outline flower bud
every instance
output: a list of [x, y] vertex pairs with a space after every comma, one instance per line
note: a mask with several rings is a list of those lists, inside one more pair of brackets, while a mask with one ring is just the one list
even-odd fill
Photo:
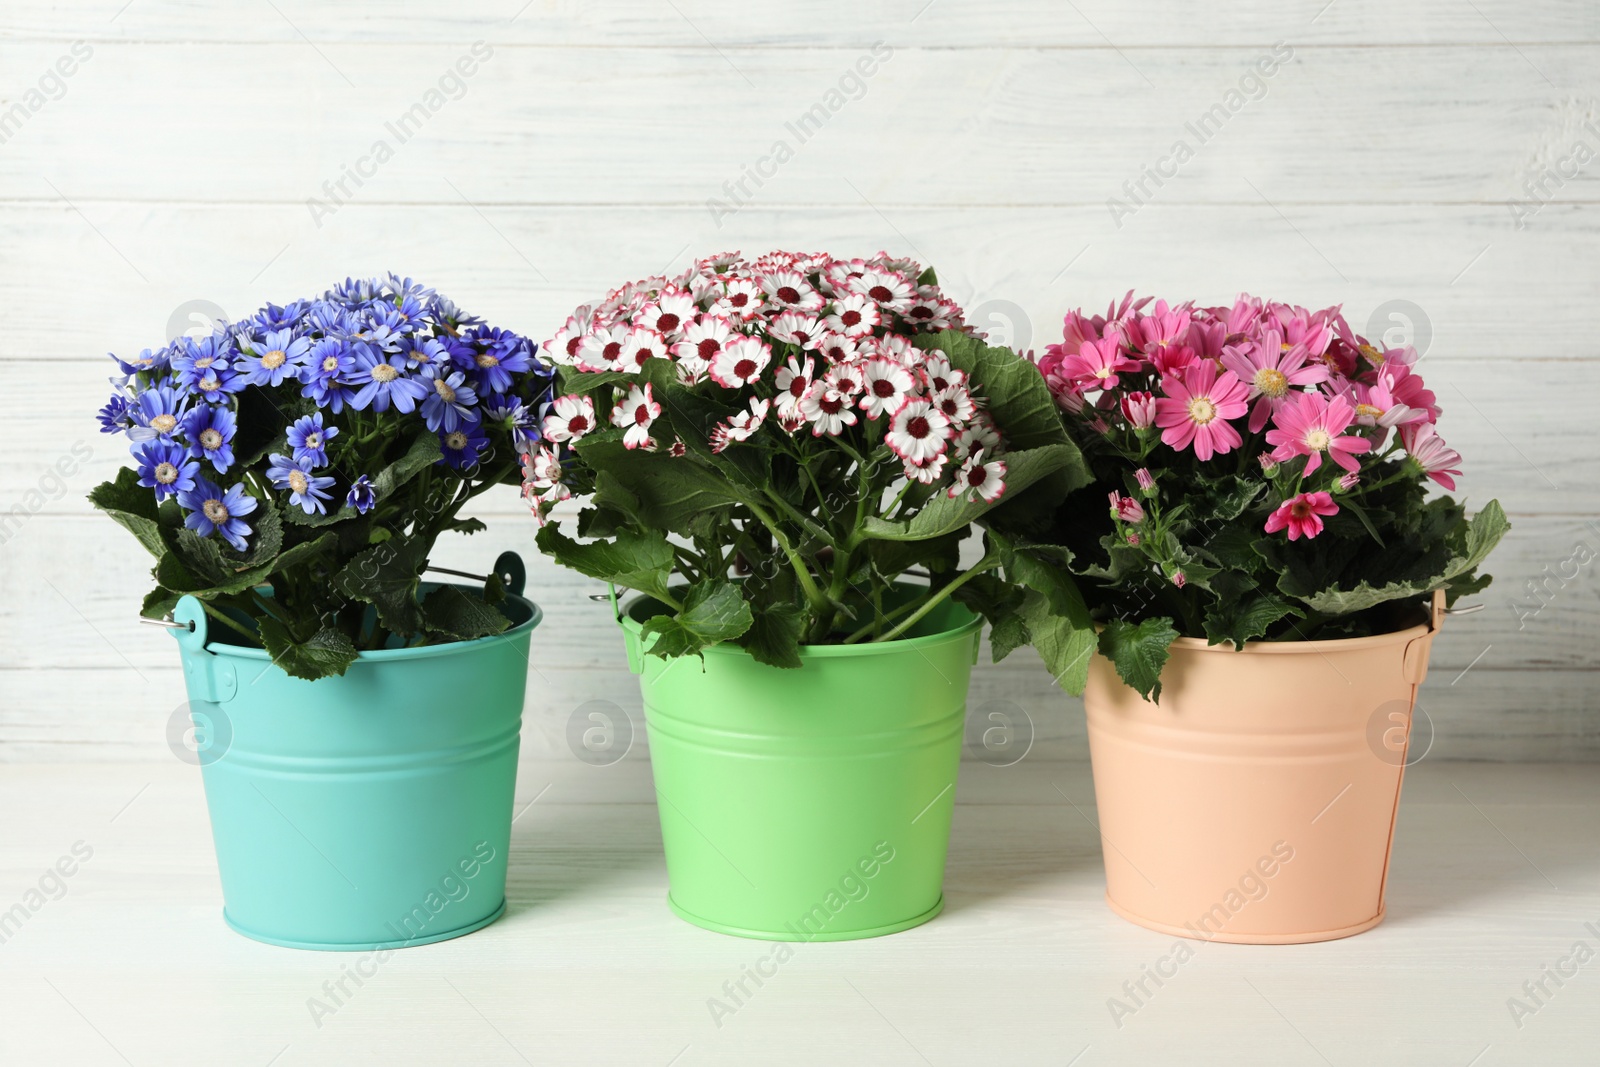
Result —
[[1147, 429], [1154, 424], [1156, 416], [1156, 402], [1152, 393], [1141, 391], [1131, 391], [1123, 396], [1120, 401], [1121, 411], [1131, 427], [1137, 430]]

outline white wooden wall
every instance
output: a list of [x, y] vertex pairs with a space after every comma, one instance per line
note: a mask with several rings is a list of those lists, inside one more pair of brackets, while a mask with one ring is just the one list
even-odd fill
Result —
[[[1434, 758], [1600, 758], [1597, 401], [1600, 389], [1600, 6], [1588, 0], [1236, 0], [1224, 4], [911, 0], [865, 4], [730, 5], [690, 0], [483, 0], [317, 3], [306, 0], [6, 0], [0, 10], [0, 359], [10, 380], [0, 404], [0, 509], [11, 513], [0, 550], [0, 760], [169, 759], [163, 730], [183, 694], [169, 638], [133, 623], [147, 563], [136, 543], [82, 500], [123, 458], [95, 428], [111, 348], [126, 354], [163, 340], [174, 312], [202, 300], [232, 315], [323, 289], [336, 278], [393, 270], [423, 279], [491, 320], [543, 338], [578, 303], [619, 282], [727, 248], [889, 249], [922, 257], [1000, 338], [1048, 343], [1069, 305], [1100, 305], [1126, 289], [1223, 303], [1241, 289], [1315, 306], [1342, 301], [1357, 328], [1393, 300], [1427, 343], [1425, 367], [1446, 408], [1442, 431], [1467, 457], [1466, 496], [1501, 499], [1516, 526], [1496, 558], [1487, 611], [1450, 624], [1422, 700], [1435, 725]], [[564, 755], [567, 716], [588, 699], [639, 707], [617, 634], [583, 582], [538, 560], [532, 582], [549, 620], [536, 634], [525, 737], [529, 755]], [[1039, 731], [1033, 759], [1083, 756], [1081, 714], [1027, 653], [977, 673], [973, 706], [1006, 701], [1028, 712]], [[438, 562], [481, 568], [506, 546], [534, 557], [532, 524], [508, 490], [479, 509], [492, 531], [444, 548]], [[1194, 154], [1136, 204], [1124, 189], [1182, 140]], [[1220, 103], [1227, 119], [1202, 143], [1187, 126]], [[828, 118], [802, 142], [789, 124], [820, 103]], [[1267, 79], [1246, 80], [1273, 47], [1293, 55]], [[387, 127], [408, 112], [427, 119], [402, 143]], [[1548, 576], [1542, 611], [1524, 586]], [[472, 76], [439, 83], [466, 56]], [[1113, 217], [1112, 196], [1137, 210]]]

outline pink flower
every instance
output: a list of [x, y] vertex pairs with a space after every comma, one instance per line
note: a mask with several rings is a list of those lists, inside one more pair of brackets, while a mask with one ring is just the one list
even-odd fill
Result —
[[1431, 423], [1419, 422], [1402, 426], [1400, 430], [1401, 441], [1406, 451], [1428, 477], [1452, 492], [1457, 487], [1454, 478], [1462, 473], [1459, 468], [1462, 458], [1459, 453], [1447, 446]]
[[1145, 517], [1145, 513], [1139, 502], [1132, 497], [1123, 495], [1116, 491], [1111, 491], [1109, 495], [1111, 515], [1120, 521], [1135, 525], [1141, 523]]
[[984, 462], [982, 449], [977, 449], [970, 455], [960, 469], [953, 484], [948, 491], [949, 498], [955, 499], [963, 493], [968, 493], [988, 503], [994, 503], [1005, 491], [1004, 479], [1007, 468], [1003, 460], [995, 459]]
[[1395, 377], [1388, 370], [1381, 370], [1372, 385], [1358, 383], [1354, 385], [1356, 422], [1360, 425], [1386, 430], [1396, 426], [1431, 419], [1427, 409], [1413, 408], [1399, 401], [1394, 392]]
[[1175, 570], [1171, 577], [1172, 584], [1180, 589], [1186, 586], [1187, 582], [1186, 576], [1182, 570]]
[[1168, 309], [1163, 301], [1158, 301], [1155, 313], [1136, 319], [1137, 330], [1130, 339], [1137, 343], [1146, 358], [1151, 360], [1162, 374], [1168, 374], [1187, 366], [1194, 360], [1194, 352], [1186, 343], [1192, 314], [1185, 308]]
[[1082, 388], [1113, 389], [1119, 384], [1119, 373], [1136, 370], [1140, 364], [1123, 356], [1119, 341], [1114, 337], [1085, 343], [1076, 354], [1064, 356], [1061, 363], [1061, 373]]
[[576, 441], [595, 429], [596, 423], [592, 398], [580, 395], [567, 395], [555, 399], [543, 423], [543, 435], [549, 441], [559, 443]]
[[885, 441], [889, 448], [907, 464], [914, 467], [925, 467], [944, 453], [948, 442], [950, 423], [944, 414], [926, 399], [909, 399], [894, 413]]
[[1181, 372], [1181, 376], [1170, 376], [1162, 380], [1163, 397], [1157, 398], [1157, 425], [1163, 428], [1162, 442], [1179, 451], [1193, 444], [1196, 457], [1205, 462], [1214, 455], [1229, 452], [1242, 442], [1239, 432], [1227, 421], [1243, 415], [1247, 409], [1247, 387], [1229, 371], [1218, 372], [1215, 366], [1207, 362], [1195, 364]]
[[1324, 528], [1322, 517], [1337, 514], [1339, 509], [1328, 492], [1300, 493], [1282, 503], [1267, 520], [1264, 527], [1266, 532], [1273, 533], [1287, 529], [1289, 540], [1293, 541], [1303, 536], [1308, 539], [1316, 537]]
[[875, 357], [866, 362], [863, 373], [864, 386], [858, 405], [870, 418], [875, 419], [895, 412], [916, 386], [911, 372], [895, 361], [882, 357]]
[[713, 380], [726, 388], [737, 388], [755, 382], [770, 362], [772, 354], [770, 346], [755, 337], [739, 336], [725, 344], [710, 362], [709, 373]]
[[1248, 426], [1251, 433], [1259, 432], [1288, 397], [1294, 387], [1325, 381], [1329, 378], [1328, 368], [1320, 363], [1307, 363], [1310, 354], [1302, 344], [1284, 348], [1278, 332], [1268, 330], [1258, 344], [1224, 348], [1221, 357], [1222, 364], [1251, 387], [1251, 395], [1259, 398], [1252, 409]]
[[616, 405], [611, 414], [611, 421], [614, 426], [625, 428], [623, 443], [627, 449], [648, 448], [654, 444], [649, 433], [653, 421], [661, 415], [661, 406], [653, 400], [652, 384], [647, 383], [642, 386], [633, 386], [625, 397]]
[[1323, 453], [1348, 472], [1358, 469], [1354, 455], [1371, 451], [1371, 441], [1355, 436], [1338, 436], [1354, 422], [1355, 411], [1347, 398], [1341, 395], [1328, 399], [1318, 394], [1301, 393], [1278, 409], [1273, 419], [1275, 428], [1267, 432], [1266, 443], [1276, 446], [1272, 456], [1281, 462], [1302, 454], [1309, 457], [1303, 475], [1311, 475], [1321, 464]]
[[1146, 468], [1142, 467], [1136, 470], [1135, 475], [1136, 482], [1140, 489], [1148, 493], [1155, 487], [1155, 480], [1151, 472]]
[[813, 436], [837, 436], [846, 427], [857, 424], [856, 414], [851, 410], [849, 397], [830, 387], [826, 382], [818, 381], [809, 388], [799, 405], [799, 412], [812, 424]]
[[712, 453], [720, 453], [733, 443], [748, 440], [763, 423], [769, 411], [770, 401], [763, 399], [752, 399], [749, 411], [736, 414], [713, 429], [710, 439]]
[[1154, 424], [1156, 417], [1156, 399], [1153, 393], [1142, 391], [1130, 391], [1122, 396], [1120, 400], [1121, 411], [1131, 427], [1137, 430], [1147, 429]]

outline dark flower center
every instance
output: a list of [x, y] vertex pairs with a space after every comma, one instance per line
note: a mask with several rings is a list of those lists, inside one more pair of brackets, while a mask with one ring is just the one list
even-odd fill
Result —
[[721, 349], [720, 342], [714, 339], [708, 338], [700, 341], [697, 347], [697, 352], [700, 358], [708, 361], [718, 353]]
[[916, 416], [907, 421], [906, 432], [915, 439], [924, 439], [930, 434], [930, 425], [927, 419], [921, 416]]
[[575, 415], [569, 420], [568, 425], [569, 432], [576, 434], [580, 434], [584, 432], [588, 429], [589, 425], [588, 419], [583, 415]]
[[848, 327], [857, 325], [862, 321], [862, 317], [859, 311], [853, 310], [846, 310], [840, 317], [843, 324]]
[[890, 301], [893, 297], [893, 293], [886, 287], [881, 285], [877, 285], [869, 288], [869, 295], [876, 301], [880, 303]]
[[778, 288], [777, 293], [778, 298], [786, 303], [798, 303], [800, 299], [800, 295], [794, 287], [785, 285]]
[[657, 329], [662, 332], [669, 332], [678, 328], [681, 323], [681, 317], [674, 313], [667, 312], [661, 314], [658, 318], [656, 324]]
[[735, 377], [742, 379], [750, 379], [756, 372], [757, 366], [754, 360], [747, 359], [741, 359], [735, 364], [734, 371]]
[[874, 393], [877, 397], [885, 399], [890, 398], [895, 395], [896, 391], [894, 386], [888, 379], [877, 379], [873, 384], [872, 388]]

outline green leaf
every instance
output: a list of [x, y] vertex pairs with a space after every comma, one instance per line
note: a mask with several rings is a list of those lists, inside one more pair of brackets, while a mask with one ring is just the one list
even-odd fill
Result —
[[279, 510], [271, 499], [258, 498], [258, 506], [255, 512], [248, 516], [252, 529], [248, 550], [239, 562], [241, 566], [252, 567], [271, 561], [278, 555], [283, 543], [283, 524]]
[[1509, 529], [1510, 525], [1499, 503], [1493, 499], [1467, 523], [1463, 534], [1457, 537], [1450, 556], [1434, 574], [1392, 581], [1376, 587], [1363, 580], [1351, 589], [1330, 588], [1313, 591], [1303, 589], [1296, 580], [1293, 572], [1286, 573], [1279, 584], [1280, 590], [1297, 598], [1313, 610], [1325, 615], [1336, 616], [1362, 611], [1384, 602], [1423, 594], [1446, 585], [1456, 578], [1469, 576], [1483, 561]]
[[951, 594], [953, 599], [983, 616], [990, 625], [993, 661], [998, 663], [1018, 647], [1028, 644], [1030, 639], [1028, 628], [1018, 613], [1025, 599], [1025, 591], [991, 573], [984, 573], [970, 579]]
[[615, 539], [580, 543], [561, 534], [558, 523], [550, 523], [539, 530], [536, 536], [537, 547], [561, 564], [590, 577], [646, 593], [666, 603], [671, 600], [668, 588], [675, 555], [665, 535], [658, 529], [639, 534], [626, 529], [618, 530]]
[[1030, 641], [1050, 671], [1058, 686], [1072, 695], [1081, 695], [1086, 685], [1090, 659], [1095, 649], [1096, 637], [1092, 628], [1074, 626], [1071, 621], [1052, 610], [1045, 594], [1029, 589], [1018, 614], [1027, 627]]
[[738, 586], [730, 581], [704, 581], [691, 588], [684, 600], [684, 609], [676, 615], [660, 615], [647, 620], [641, 628], [641, 637], [649, 654], [666, 658], [699, 653], [706, 647], [742, 636], [753, 624], [753, 615]]
[[580, 458], [596, 471], [594, 501], [599, 506], [616, 507], [644, 526], [686, 534], [692, 521], [704, 512], [736, 504], [741, 499], [726, 477], [701, 465], [676, 459], [667, 454], [627, 450], [621, 443], [587, 439], [577, 445]]
[[1264, 636], [1273, 625], [1288, 616], [1303, 618], [1304, 613], [1288, 602], [1270, 593], [1245, 599], [1219, 597], [1207, 608], [1204, 619], [1204, 626], [1209, 644], [1231, 643], [1235, 649], [1242, 649], [1246, 642]]
[[263, 646], [271, 656], [274, 663], [291, 676], [307, 680], [316, 680], [324, 677], [342, 675], [357, 658], [357, 651], [348, 637], [339, 630], [329, 627], [320, 628], [308, 641], [298, 642], [280, 622], [269, 616], [258, 618], [258, 627]]
[[1005, 491], [999, 501], [991, 504], [965, 491], [953, 499], [941, 490], [908, 521], [893, 522], [870, 515], [866, 520], [862, 532], [866, 537], [887, 540], [920, 541], [963, 530], [977, 519], [1034, 483], [1070, 465], [1078, 454], [1069, 446], [1054, 445], [1023, 451], [1006, 453], [1002, 458], [1006, 464]]
[[1098, 641], [1099, 651], [1112, 661], [1124, 682], [1148, 699], [1158, 703], [1161, 689], [1160, 674], [1168, 658], [1170, 645], [1179, 635], [1167, 617], [1153, 617], [1136, 624], [1118, 619], [1109, 620], [1101, 632]]
[[[985, 399], [985, 405], [1011, 448], [1021, 451], [1056, 444], [1070, 444], [1059, 410], [1042, 375], [1032, 363], [1006, 348], [989, 346], [981, 339], [959, 331], [949, 330], [915, 339], [918, 348], [942, 352], [954, 367], [968, 373], [971, 388]], [[1067, 491], [1088, 483], [1091, 476], [1078, 455], [1071, 467], [1073, 483]]]
[[774, 603], [763, 606], [760, 611], [753, 613], [751, 624], [737, 642], [759, 662], [784, 669], [796, 669], [802, 666], [799, 649], [803, 626], [802, 613], [796, 605], [784, 603]]
[[333, 589], [343, 596], [373, 605], [383, 626], [393, 633], [405, 636], [415, 634], [424, 628], [422, 610], [417, 598], [420, 573], [426, 561], [427, 546], [420, 540], [397, 536], [356, 554], [333, 578]]
[[139, 485], [137, 472], [130, 468], [121, 468], [114, 480], [103, 483], [92, 490], [88, 495], [89, 501], [134, 535], [151, 554], [159, 559], [169, 551], [158, 520], [158, 507], [154, 491]]
[[422, 611], [428, 632], [443, 634], [456, 640], [473, 640], [502, 632], [509, 627], [510, 621], [502, 612], [479, 596], [455, 585], [443, 585], [432, 590], [422, 599]]
[[141, 606], [140, 615], [145, 618], [160, 619], [165, 619], [171, 614], [182, 594], [159, 587], [147, 594]]

